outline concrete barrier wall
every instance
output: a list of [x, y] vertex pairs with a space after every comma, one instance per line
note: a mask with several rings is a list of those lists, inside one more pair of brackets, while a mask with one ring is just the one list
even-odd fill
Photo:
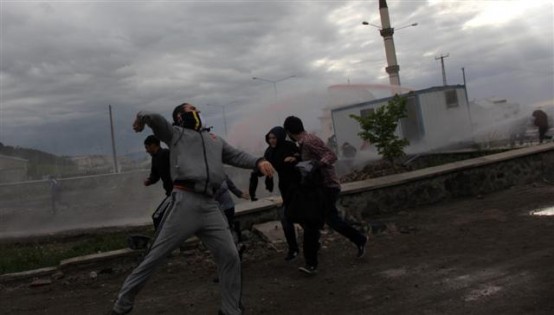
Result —
[[[115, 174], [108, 174], [59, 179], [61, 191], [59, 200], [53, 205], [49, 182], [44, 180], [5, 184], [0, 184], [0, 239], [38, 236], [70, 232], [78, 233], [84, 230], [91, 230], [109, 227], [134, 226], [151, 226], [151, 215], [164, 196], [161, 182], [149, 187], [143, 186], [143, 181], [149, 174], [149, 170], [138, 171]], [[229, 167], [225, 170], [239, 188], [247, 191], [251, 170], [246, 170]], [[270, 193], [266, 192], [262, 181], [257, 190], [259, 198], [270, 197]], [[246, 200], [235, 198], [236, 203], [251, 203]]]
[[[471, 159], [405, 173], [343, 184], [338, 208], [357, 219], [366, 219], [378, 214], [398, 211], [455, 198], [483, 194], [546, 179], [554, 179], [554, 144], [545, 144]], [[51, 214], [49, 188], [46, 181], [29, 182], [18, 184], [0, 185], [0, 237], [37, 235], [106, 227], [151, 225], [150, 215], [164, 195], [160, 184], [156, 187], [144, 187], [141, 182], [148, 175], [148, 171], [92, 176], [60, 180], [63, 190], [62, 199], [64, 203], [56, 214]], [[260, 200], [256, 202], [244, 201], [236, 205], [237, 218], [245, 229], [253, 224], [278, 219], [278, 211], [281, 205], [280, 198], [264, 192], [263, 182], [258, 189]], [[229, 174], [237, 183], [238, 187], [246, 189], [250, 171], [228, 168]]]

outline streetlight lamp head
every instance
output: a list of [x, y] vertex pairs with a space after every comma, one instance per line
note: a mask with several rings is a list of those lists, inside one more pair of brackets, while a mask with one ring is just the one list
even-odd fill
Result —
[[395, 32], [396, 31], [410, 27], [413, 27], [418, 25], [417, 21], [416, 23], [414, 23], [402, 26], [403, 27], [394, 28]]
[[366, 21], [364, 21], [363, 20], [362, 25], [368, 25], [376, 28], [380, 30], [382, 28], [379, 25], [373, 24]]

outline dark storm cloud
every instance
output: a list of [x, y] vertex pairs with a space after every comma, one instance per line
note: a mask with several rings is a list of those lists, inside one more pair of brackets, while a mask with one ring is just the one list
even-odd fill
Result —
[[[143, 109], [169, 114], [173, 106], [186, 100], [202, 106], [207, 119], [215, 125], [216, 131], [223, 132], [222, 105], [226, 105], [228, 126], [238, 123], [245, 113], [264, 112], [265, 106], [275, 101], [273, 84], [259, 80], [251, 80], [254, 76], [271, 80], [297, 76], [277, 84], [279, 99], [304, 93], [323, 94], [329, 85], [348, 82], [388, 84], [383, 41], [376, 28], [360, 25], [363, 20], [380, 25], [378, 1], [150, 1], [109, 1], [19, 2], [3, 1], [1, 5], [0, 74], [1, 82], [0, 139], [2, 143], [52, 150], [62, 154], [106, 153], [110, 151], [109, 135], [108, 104], [112, 104], [117, 145], [120, 153], [142, 149], [143, 134], [134, 134], [130, 127], [135, 113]], [[470, 97], [481, 98], [497, 95], [518, 102], [536, 102], [553, 99], [553, 66], [552, 4], [548, 2], [504, 1], [492, 2], [474, 1], [391, 1], [389, 5], [392, 24], [398, 28], [418, 21], [418, 26], [396, 31], [395, 40], [402, 84], [419, 89], [442, 84], [440, 62], [434, 59], [444, 53], [451, 53], [445, 61], [448, 83], [462, 84], [460, 67], [466, 67]], [[305, 102], [311, 106], [326, 106], [319, 96]], [[495, 17], [494, 12], [504, 15], [502, 19]], [[251, 130], [262, 135], [265, 130]]]

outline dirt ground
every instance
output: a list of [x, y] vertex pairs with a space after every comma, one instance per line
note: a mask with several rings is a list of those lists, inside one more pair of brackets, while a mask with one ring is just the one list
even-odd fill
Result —
[[[247, 314], [497, 314], [554, 314], [554, 216], [531, 216], [530, 211], [554, 206], [554, 186], [538, 183], [478, 197], [454, 200], [435, 205], [402, 211], [392, 215], [375, 219], [388, 224], [389, 230], [370, 236], [366, 257], [356, 259], [354, 246], [338, 234], [330, 231], [324, 233], [318, 275], [309, 277], [296, 270], [304, 263], [301, 257], [290, 263], [284, 262], [284, 247], [270, 247], [252, 234], [247, 242], [248, 249], [243, 262], [243, 301]], [[134, 261], [120, 261], [65, 273], [64, 277], [46, 285], [33, 287], [30, 280], [0, 284], [0, 314], [106, 314], [110, 309], [121, 283], [134, 265]], [[215, 268], [208, 254], [199, 249], [172, 257], [150, 280], [138, 296], [133, 314], [217, 314], [219, 301], [218, 286], [213, 282]], [[92, 271], [99, 275], [91, 278]]]

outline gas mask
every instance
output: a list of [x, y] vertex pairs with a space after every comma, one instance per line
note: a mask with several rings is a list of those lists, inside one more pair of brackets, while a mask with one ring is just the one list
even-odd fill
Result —
[[184, 111], [176, 115], [176, 120], [174, 124], [183, 128], [192, 129], [197, 131], [201, 130], [202, 126], [202, 119], [200, 115], [201, 114], [196, 111], [190, 111], [184, 112]]

